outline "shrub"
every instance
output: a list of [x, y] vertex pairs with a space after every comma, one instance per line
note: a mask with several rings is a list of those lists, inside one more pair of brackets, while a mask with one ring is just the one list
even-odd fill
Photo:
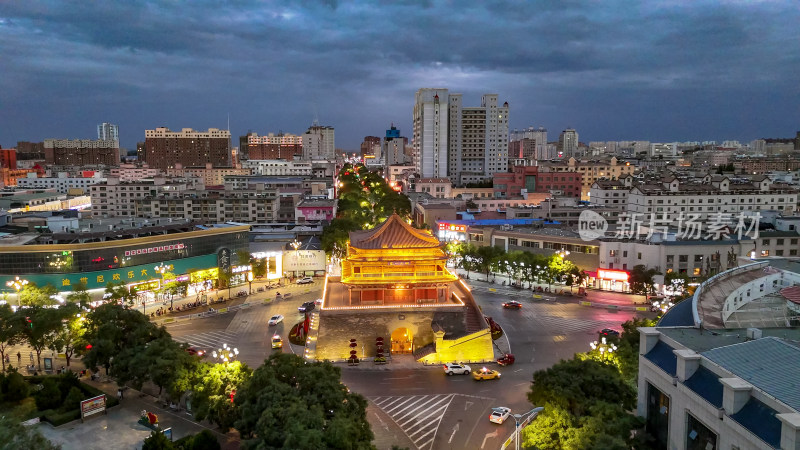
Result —
[[60, 412], [56, 410], [51, 409], [44, 412], [41, 418], [56, 427], [71, 422], [75, 420], [80, 419], [81, 415], [80, 410], [76, 409], [64, 412]]
[[184, 447], [188, 450], [220, 450], [221, 446], [214, 434], [210, 430], [205, 429], [192, 437], [190, 446]]
[[30, 386], [23, 376], [17, 372], [13, 372], [6, 377], [5, 384], [5, 399], [12, 402], [17, 402], [29, 396]]
[[34, 397], [36, 401], [37, 408], [42, 411], [59, 407], [62, 402], [61, 392], [58, 387], [56, 380], [51, 377], [47, 377], [42, 382], [42, 389], [35, 393]]
[[64, 372], [56, 377], [61, 395], [62, 398], [66, 398], [68, 394], [72, 388], [80, 388], [81, 384], [77, 377], [77, 374], [70, 372]]
[[80, 403], [84, 398], [84, 393], [77, 387], [71, 387], [64, 401], [61, 411], [67, 411], [80, 408]]

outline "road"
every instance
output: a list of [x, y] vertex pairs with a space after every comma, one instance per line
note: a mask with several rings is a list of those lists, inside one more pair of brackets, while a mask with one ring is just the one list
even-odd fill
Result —
[[[555, 301], [533, 300], [530, 291], [521, 291], [511, 288], [474, 283], [473, 294], [486, 315], [494, 318], [504, 329], [506, 335], [497, 341], [498, 353], [509, 350], [516, 355], [516, 364], [498, 369], [503, 373], [499, 380], [476, 382], [469, 376], [445, 376], [441, 366], [423, 367], [408, 361], [402, 366], [412, 368], [394, 369], [389, 365], [376, 369], [366, 365], [358, 367], [341, 366], [343, 380], [352, 390], [365, 396], [370, 402], [368, 415], [379, 449], [390, 448], [392, 444], [419, 449], [497, 449], [514, 430], [513, 419], [500, 426], [487, 421], [492, 407], [507, 406], [515, 413], [524, 413], [532, 408], [526, 398], [533, 372], [551, 366], [560, 360], [571, 358], [574, 353], [588, 351], [590, 341], [597, 340], [597, 331], [606, 327], [621, 329], [620, 324], [634, 316], [635, 312], [581, 306], [574, 300]], [[288, 344], [287, 334], [292, 325], [303, 319], [296, 309], [302, 302], [317, 299], [323, 286], [319, 281], [310, 286], [293, 287], [292, 296], [285, 300], [265, 302], [267, 292], [248, 297], [249, 307], [236, 312], [168, 325], [168, 330], [178, 340], [210, 350], [221, 347], [224, 342], [240, 350], [239, 359], [256, 368], [272, 351], [269, 342], [274, 332], [284, 338], [284, 352], [302, 353], [302, 348]], [[501, 303], [515, 297], [523, 303], [522, 309], [504, 309]], [[275, 314], [284, 314], [285, 322], [273, 327], [266, 326], [268, 319]]]

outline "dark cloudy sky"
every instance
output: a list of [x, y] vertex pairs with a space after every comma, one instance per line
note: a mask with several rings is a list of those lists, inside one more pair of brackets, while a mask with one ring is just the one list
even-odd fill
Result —
[[280, 131], [302, 134], [314, 119], [336, 128], [336, 147], [355, 149], [366, 135], [382, 135], [392, 121], [409, 137], [414, 92], [421, 87], [444, 87], [464, 94], [464, 105], [477, 106], [483, 93], [496, 93], [510, 104], [511, 128], [546, 126], [553, 141], [564, 127], [577, 127], [582, 141], [636, 139], [656, 141], [737, 139], [744, 142], [761, 137], [790, 137], [800, 128], [800, 1], [739, 1], [670, 0], [632, 1], [583, 0], [519, 1], [221, 1], [65, 1], [1, 0], [0, 5], [0, 146], [13, 147], [17, 141], [51, 138], [96, 138], [96, 124], [105, 121], [119, 124], [122, 145], [131, 149], [149, 127], [225, 128], [228, 112], [234, 137], [251, 130], [260, 134]]

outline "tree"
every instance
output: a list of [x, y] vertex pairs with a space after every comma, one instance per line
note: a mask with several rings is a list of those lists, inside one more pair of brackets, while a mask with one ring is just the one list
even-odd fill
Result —
[[11, 308], [8, 304], [0, 305], [0, 358], [2, 362], [3, 373], [6, 369], [5, 358], [6, 352], [10, 351], [10, 347], [16, 345], [21, 339], [19, 325]]
[[349, 232], [356, 231], [361, 229], [360, 225], [354, 220], [347, 218], [336, 218], [323, 228], [323, 232], [321, 238], [321, 244], [322, 248], [331, 258], [340, 260], [344, 258], [347, 250], [347, 244], [349, 240]]
[[191, 437], [190, 444], [184, 449], [189, 450], [221, 450], [221, 445], [210, 429], [205, 429]]
[[27, 427], [22, 425], [10, 415], [0, 415], [0, 448], [5, 449], [26, 449], [49, 450], [60, 450], [61, 447], [53, 444], [41, 435], [37, 428], [33, 427]]
[[268, 266], [267, 261], [265, 258], [254, 259], [253, 266], [253, 274], [254, 278], [261, 278], [267, 275], [268, 270]]
[[141, 450], [175, 450], [176, 446], [166, 437], [162, 431], [158, 430], [153, 430], [148, 438], [145, 439]]
[[124, 306], [133, 306], [136, 299], [136, 294], [131, 292], [124, 283], [116, 283], [110, 282], [106, 285], [105, 292], [109, 299]]
[[631, 272], [630, 277], [630, 283], [631, 291], [636, 294], [648, 294], [653, 292], [654, 283], [654, 276], [659, 274], [660, 272], [653, 268], [647, 269], [645, 265], [636, 265]]
[[72, 284], [72, 288], [73, 292], [67, 295], [67, 301], [71, 303], [79, 305], [82, 308], [86, 308], [91, 302], [91, 297], [88, 292], [87, 284], [79, 281]]
[[19, 293], [19, 301], [20, 305], [31, 306], [49, 306], [57, 303], [58, 302], [51, 297], [59, 293], [52, 284], [47, 284], [41, 288], [32, 282], [28, 282]]
[[47, 348], [51, 346], [55, 335], [62, 326], [61, 317], [58, 308], [45, 308], [38, 306], [31, 306], [31, 307], [17, 310], [14, 321], [22, 339], [28, 343], [33, 348], [37, 358], [37, 365], [41, 371], [41, 353]]
[[226, 430], [232, 427], [239, 417], [239, 412], [231, 401], [231, 395], [239, 390], [241, 385], [250, 378], [252, 371], [247, 365], [239, 361], [227, 363], [215, 364], [201, 363], [194, 372], [194, 377], [192, 382], [191, 399], [194, 416], [197, 420], [207, 420], [218, 425], [221, 429]]
[[612, 365], [592, 360], [573, 359], [562, 361], [547, 369], [535, 372], [533, 376], [533, 383], [528, 398], [532, 404], [537, 405], [552, 403], [559, 405], [572, 414], [579, 417], [585, 415], [592, 405], [600, 401], [619, 405], [626, 409], [631, 409], [635, 406], [636, 394], [633, 388], [622, 380], [616, 368]]
[[651, 319], [634, 317], [630, 320], [623, 323], [622, 326], [623, 330], [619, 339], [617, 355], [619, 363], [619, 370], [623, 380], [633, 387], [637, 387], [638, 378], [639, 356], [640, 334], [638, 330], [639, 327], [650, 327], [655, 326], [656, 321]]
[[475, 270], [482, 272], [486, 275], [488, 282], [491, 268], [494, 261], [505, 255], [505, 251], [501, 248], [493, 246], [482, 246], [477, 248], [475, 256], [476, 262]]
[[361, 395], [350, 392], [340, 381], [340, 369], [327, 362], [308, 363], [298, 356], [280, 353], [272, 355], [264, 364], [254, 371], [252, 376], [236, 394], [235, 403], [241, 409], [236, 426], [244, 440], [245, 448], [327, 448], [336, 449], [371, 448], [372, 433], [366, 418], [366, 401]]
[[71, 359], [82, 341], [85, 330], [83, 324], [85, 320], [85, 315], [77, 304], [73, 303], [69, 303], [57, 309], [57, 319], [61, 321], [62, 325], [54, 331], [49, 347], [51, 350], [64, 353], [66, 359], [67, 367], [70, 366]]
[[476, 266], [477, 248], [474, 244], [466, 242], [460, 244], [456, 251], [459, 257], [458, 267], [459, 267], [466, 271], [468, 277], [471, 270], [475, 270]]
[[87, 368], [96, 370], [99, 365], [105, 367], [107, 374], [114, 360], [115, 367], [115, 375], [120, 376], [127, 381], [141, 376], [141, 371], [147, 368], [131, 367], [135, 372], [131, 374], [124, 373], [128, 359], [132, 357], [132, 353], [141, 350], [147, 343], [167, 334], [163, 328], [158, 328], [137, 310], [129, 309], [114, 303], [108, 303], [96, 308], [88, 317], [85, 323], [85, 333], [78, 353], [83, 355], [83, 361]]

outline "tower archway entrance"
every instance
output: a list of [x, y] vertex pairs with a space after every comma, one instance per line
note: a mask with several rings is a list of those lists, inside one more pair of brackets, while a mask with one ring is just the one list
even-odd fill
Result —
[[409, 354], [413, 352], [413, 337], [411, 332], [406, 327], [402, 327], [394, 330], [391, 334], [391, 350], [392, 354]]

